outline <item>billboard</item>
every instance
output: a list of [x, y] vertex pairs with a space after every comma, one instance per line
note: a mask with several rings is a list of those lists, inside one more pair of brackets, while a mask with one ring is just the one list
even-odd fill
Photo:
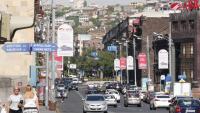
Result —
[[73, 40], [74, 40], [73, 37], [73, 29], [70, 25], [66, 24], [62, 24], [62, 25], [58, 27], [57, 34], [57, 44], [58, 48], [57, 53], [58, 51], [58, 56], [66, 56], [70, 57], [73, 56], [74, 51]]
[[138, 57], [138, 61], [139, 69], [147, 69], [147, 58], [145, 53], [139, 53]]
[[78, 34], [78, 40], [84, 41], [91, 40], [91, 35], [87, 34]]
[[159, 50], [158, 55], [158, 69], [168, 69], [168, 51], [164, 49], [160, 49], [162, 50]]

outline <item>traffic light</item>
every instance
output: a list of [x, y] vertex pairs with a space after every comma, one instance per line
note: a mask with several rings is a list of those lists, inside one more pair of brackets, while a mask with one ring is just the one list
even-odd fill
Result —
[[34, 17], [29, 17], [17, 16], [13, 16], [3, 12], [4, 13], [0, 13], [0, 42], [12, 41], [13, 38], [16, 31], [21, 29], [25, 29], [33, 26], [34, 24]]

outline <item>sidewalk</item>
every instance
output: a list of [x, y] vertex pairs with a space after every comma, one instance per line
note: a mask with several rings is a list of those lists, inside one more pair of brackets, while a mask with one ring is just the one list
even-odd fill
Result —
[[40, 106], [40, 108], [39, 113], [56, 113], [56, 111], [51, 111], [45, 108], [47, 107], [44, 106]]

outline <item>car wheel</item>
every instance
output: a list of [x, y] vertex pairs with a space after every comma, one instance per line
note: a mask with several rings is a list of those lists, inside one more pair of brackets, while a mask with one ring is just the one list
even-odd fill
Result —
[[118, 105], [114, 105], [115, 109], [117, 106]]
[[78, 88], [75, 90], [78, 91]]
[[154, 104], [153, 106], [153, 110], [156, 110], [156, 108]]
[[120, 100], [117, 100], [117, 103], [120, 103]]
[[128, 107], [128, 104], [126, 103], [125, 102], [124, 107]]
[[87, 112], [83, 110], [83, 113], [87, 113]]
[[141, 103], [137, 105], [137, 107], [141, 107]]
[[106, 111], [104, 111], [104, 113], [109, 113]]

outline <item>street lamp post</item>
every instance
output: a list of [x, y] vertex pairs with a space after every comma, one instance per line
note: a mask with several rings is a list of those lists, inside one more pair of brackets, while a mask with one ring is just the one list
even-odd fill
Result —
[[136, 73], [137, 75], [136, 68], [137, 70], [136, 65], [136, 45], [135, 40], [136, 36], [134, 34], [133, 41], [133, 47], [134, 51], [133, 49], [134, 54], [133, 52], [134, 65], [134, 82], [136, 87], [137, 85], [137, 79], [136, 81], [137, 78]]
[[[126, 40], [126, 58], [128, 58], [128, 40]], [[127, 81], [127, 85], [129, 82], [129, 72], [127, 67], [126, 68]], [[127, 62], [126, 63], [127, 65]]]

